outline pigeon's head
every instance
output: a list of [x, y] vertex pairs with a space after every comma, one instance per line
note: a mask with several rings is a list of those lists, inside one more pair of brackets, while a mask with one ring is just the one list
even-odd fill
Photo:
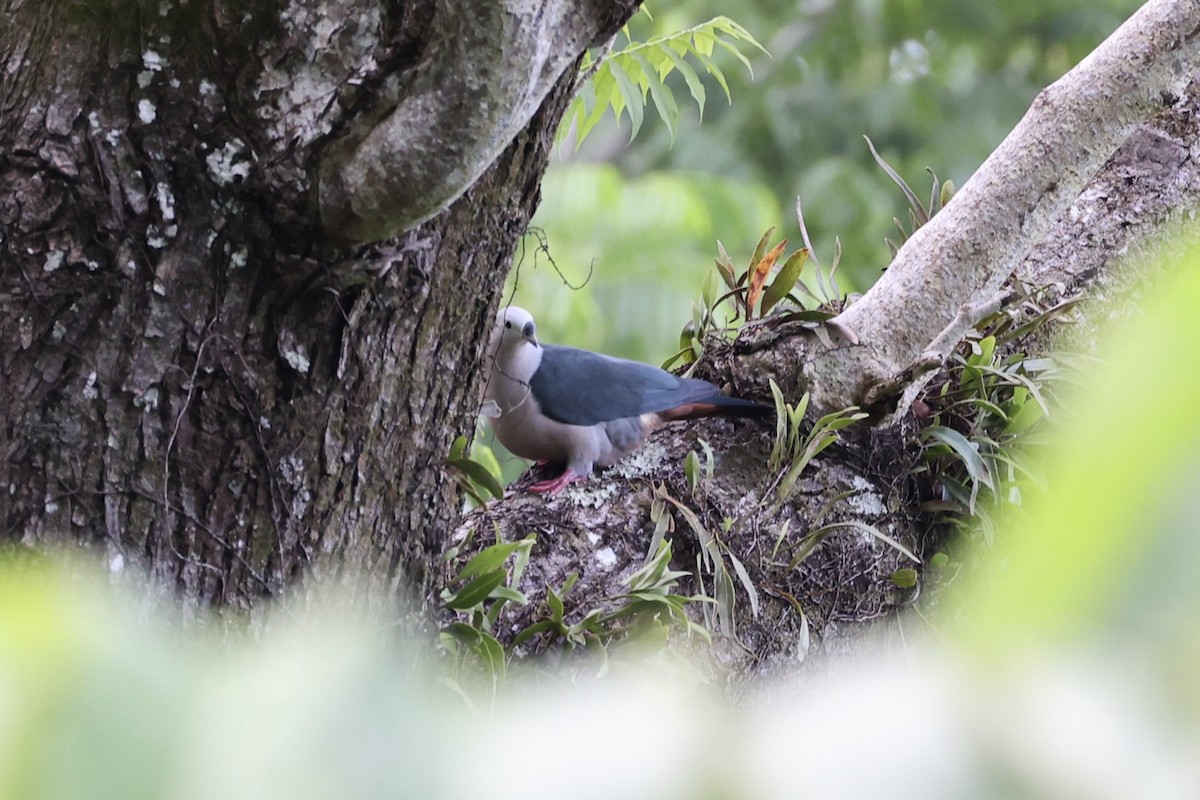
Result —
[[492, 339], [495, 348], [512, 348], [517, 346], [522, 342], [528, 342], [537, 347], [536, 326], [532, 316], [527, 310], [514, 306], [507, 306], [498, 313], [495, 327], [493, 331]]

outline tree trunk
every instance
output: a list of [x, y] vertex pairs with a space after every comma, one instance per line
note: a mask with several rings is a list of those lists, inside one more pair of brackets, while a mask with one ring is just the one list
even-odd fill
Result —
[[[246, 603], [277, 592], [303, 571], [327, 565], [409, 586], [422, 598], [459, 502], [441, 463], [456, 433], [472, 431], [481, 391], [480, 354], [515, 246], [534, 209], [550, 145], [575, 81], [573, 65], [585, 46], [613, 31], [632, 10], [625, 4], [586, 4], [583, 11], [537, 14], [558, 47], [530, 67], [492, 40], [533, 18], [516, 3], [375, 3], [368, 0], [153, 0], [0, 0], [0, 466], [0, 523], [6, 539], [29, 546], [78, 542], [103, 545], [112, 570], [142, 564], [193, 603]], [[379, 154], [360, 145], [376, 126], [424, 111], [433, 128], [448, 119], [425, 94], [414, 112], [407, 100], [429, 70], [463, 70], [473, 93], [465, 101], [488, 105], [491, 72], [463, 61], [447, 64], [447, 43], [461, 40], [500, 53], [524, 97], [489, 140], [471, 131], [437, 128], [461, 159], [483, 164], [452, 187], [420, 187], [426, 204], [404, 220], [388, 205], [361, 224], [353, 210], [367, 207], [338, 168], [349, 152], [361, 162]], [[400, 167], [383, 164], [390, 198], [400, 201], [404, 182], [387, 181]], [[322, 175], [341, 182], [342, 194], [319, 187]]]

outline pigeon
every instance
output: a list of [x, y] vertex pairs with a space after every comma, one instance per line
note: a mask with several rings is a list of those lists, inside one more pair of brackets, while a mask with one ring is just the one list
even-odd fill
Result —
[[539, 343], [533, 316], [523, 309], [511, 305], [499, 312], [490, 340], [491, 369], [486, 392], [485, 416], [490, 416], [496, 438], [515, 455], [540, 462], [565, 465], [560, 476], [531, 485], [530, 491], [553, 495], [571, 483], [588, 477], [594, 468], [610, 466], [639, 448], [654, 430], [669, 422], [715, 415], [760, 416], [773, 412], [774, 406], [720, 394], [719, 388], [704, 380], [679, 377], [653, 366], [566, 346]]

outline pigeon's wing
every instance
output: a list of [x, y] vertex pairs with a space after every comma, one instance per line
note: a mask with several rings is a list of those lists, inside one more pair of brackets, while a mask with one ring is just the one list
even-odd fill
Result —
[[546, 416], [561, 423], [586, 426], [697, 404], [727, 405], [728, 398], [721, 395], [717, 387], [703, 380], [678, 377], [653, 366], [564, 346], [544, 345], [542, 360], [530, 383], [533, 396]]

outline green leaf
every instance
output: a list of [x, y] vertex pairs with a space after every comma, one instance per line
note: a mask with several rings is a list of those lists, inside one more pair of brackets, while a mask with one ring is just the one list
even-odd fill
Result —
[[517, 585], [520, 581], [528, 564], [532, 548], [537, 539], [537, 535], [532, 532], [517, 543], [516, 557], [514, 558], [513, 567], [511, 571], [511, 585]]
[[551, 619], [561, 622], [564, 615], [564, 605], [560, 596], [551, 588], [547, 587], [547, 594], [546, 601], [551, 613]]
[[711, 25], [739, 40], [747, 42], [769, 57], [770, 54], [763, 45], [759, 43], [751, 33], [746, 28], [729, 17], [721, 15], [710, 21]]
[[790, 255], [772, 282], [765, 291], [762, 299], [760, 316], [764, 316], [781, 300], [788, 295], [797, 282], [808, 256], [807, 249], [801, 248]]
[[955, 193], [956, 189], [954, 182], [951, 180], [946, 180], [942, 185], [940, 193], [940, 203], [943, 208], [948, 203]]
[[481, 631], [479, 641], [475, 651], [486, 669], [494, 676], [504, 675], [506, 663], [506, 655], [504, 649], [495, 638], [486, 632]]
[[588, 84], [594, 96], [594, 102], [587, 115], [577, 129], [576, 147], [580, 145], [602, 118], [608, 109], [614, 106], [614, 96], [619, 96], [616, 80], [609, 68], [609, 61], [602, 61]]
[[711, 47], [707, 53], [701, 52], [698, 48], [695, 52], [697, 58], [704, 66], [706, 70], [717, 82], [722, 89], [726, 97], [728, 104], [732, 102], [730, 90], [726, 79], [719, 67], [711, 57]]
[[442, 636], [448, 636], [454, 640], [473, 647], [479, 642], [481, 635], [481, 631], [477, 628], [462, 622], [454, 622], [444, 627], [441, 632]]
[[613, 58], [608, 63], [621, 92], [626, 110], [631, 122], [631, 132], [628, 140], [632, 141], [639, 131], [644, 117], [644, 95], [641, 89], [635, 85], [622, 65], [622, 58]]
[[[837, 315], [829, 311], [818, 309], [808, 309], [796, 311], [787, 311], [781, 316], [781, 321], [788, 322], [824, 322], [836, 316]], [[805, 286], [804, 290], [807, 295], [814, 300], [820, 302]], [[804, 283], [800, 283], [800, 287], [804, 287]]]
[[987, 336], [977, 342], [971, 344], [972, 353], [967, 360], [968, 365], [973, 366], [978, 366], [990, 364], [994, 353], [996, 342], [995, 336]]
[[701, 298], [707, 310], [711, 311], [716, 301], [717, 291], [717, 272], [715, 268], [705, 269], [704, 278], [701, 285]]
[[718, 38], [703, 26], [699, 26], [698, 29], [693, 32], [691, 37], [694, 49], [698, 56], [708, 57], [712, 55]]
[[715, 463], [715, 458], [713, 450], [710, 444], [705, 439], [697, 437], [697, 442], [705, 454], [704, 476], [711, 481], [714, 475]]
[[743, 563], [728, 549], [726, 553], [735, 572], [742, 584], [750, 601], [752, 618], [758, 618], [759, 606], [758, 592], [747, 571]]
[[788, 438], [788, 425], [789, 415], [787, 411], [787, 406], [780, 389], [773, 378], [769, 378], [769, 386], [774, 400], [776, 415], [776, 431], [772, 450], [768, 462], [768, 466], [771, 471], [779, 469], [787, 452]]
[[492, 545], [480, 551], [462, 569], [455, 578], [455, 582], [460, 582], [484, 573], [490, 572], [500, 567], [507, 559], [522, 544], [518, 542], [503, 542]]
[[526, 595], [519, 591], [506, 586], [499, 586], [491, 592], [490, 596], [494, 598], [507, 600], [515, 602], [521, 605], [527, 605], [529, 601]]
[[1004, 429], [1005, 434], [1019, 434], [1028, 430], [1045, 416], [1042, 407], [1035, 402], [1023, 402], [1011, 417]]
[[472, 608], [482, 602], [490, 596], [493, 590], [502, 584], [506, 576], [504, 570], [498, 570], [477, 576], [462, 589], [445, 600], [447, 607], [456, 610], [464, 610]]
[[[869, 137], [864, 136], [873, 157], [876, 162], [902, 191], [908, 201], [917, 220], [922, 224], [929, 222], [929, 212], [925, 209], [920, 200], [899, 174], [879, 155]], [[904, 233], [903, 227], [900, 233]]]
[[956, 430], [942, 426], [931, 426], [922, 430], [918, 436], [923, 440], [932, 440], [946, 445], [960, 458], [973, 481], [983, 484], [990, 488], [994, 488], [991, 472], [975, 446]]
[[560, 636], [565, 633], [565, 629], [559, 622], [552, 620], [541, 620], [530, 625], [520, 631], [513, 639], [512, 644], [514, 648], [521, 645], [538, 634], [544, 632], [553, 632]]
[[808, 534], [801, 540], [788, 565], [789, 570], [795, 569], [810, 555], [811, 555], [831, 531], [830, 529], [827, 528], [814, 531]]
[[901, 568], [893, 572], [890, 577], [891, 582], [898, 587], [904, 589], [909, 589], [917, 586], [918, 574], [916, 570], [912, 568]]
[[657, 112], [667, 128], [672, 142], [675, 138], [679, 112], [672, 93], [659, 79], [654, 69], [640, 53], [634, 53], [633, 57], [642, 65], [649, 82], [649, 91]]
[[750, 74], [752, 80], [753, 78], [753, 68], [751, 63], [747, 57], [734, 45], [724, 40], [718, 39], [717, 44], [732, 54], [744, 65]]
[[660, 82], [665, 81], [667, 77], [675, 68], [674, 61], [668, 56], [668, 51], [672, 52], [667, 40], [656, 39], [648, 42], [642, 47], [637, 49], [636, 54], [641, 56], [653, 69]]
[[856, 520], [847, 520], [838, 522], [830, 523], [814, 531], [810, 535], [820, 534], [824, 535], [839, 528], [852, 528], [866, 533], [888, 545], [917, 563], [921, 563], [921, 559], [899, 542], [883, 533], [873, 526]]
[[447, 465], [459, 470], [477, 484], [483, 488], [494, 497], [498, 499], [503, 497], [504, 489], [495, 476], [482, 464], [469, 457], [447, 459]]
[[770, 226], [760, 239], [754, 250], [749, 264], [747, 268], [747, 272], [752, 271], [758, 263], [759, 264], [767, 250], [770, 238], [775, 228], [776, 227]]
[[773, 560], [776, 556], [788, 532], [790, 525], [791, 519], [785, 519], [783, 523], [780, 527], [773, 546], [770, 557]]
[[727, 286], [732, 290], [737, 288], [735, 269], [729, 256], [720, 240], [717, 240], [718, 255], [714, 262], [716, 266]]
[[683, 77], [688, 87], [690, 93], [697, 106], [699, 117], [702, 122], [704, 106], [706, 101], [706, 93], [703, 83], [694, 69], [683, 56], [672, 47], [665, 47], [664, 52], [673, 62], [675, 67]]
[[[692, 339], [687, 336], [687, 343], [685, 347], [674, 354], [663, 362], [660, 366], [661, 369], [668, 370], [681, 360], [686, 364], [692, 363], [694, 356], [693, 350], [691, 345]], [[681, 340], [686, 337], [681, 336]]]
[[699, 485], [700, 471], [699, 459], [695, 451], [689, 451], [684, 464], [685, 474], [690, 491], [695, 493]]

